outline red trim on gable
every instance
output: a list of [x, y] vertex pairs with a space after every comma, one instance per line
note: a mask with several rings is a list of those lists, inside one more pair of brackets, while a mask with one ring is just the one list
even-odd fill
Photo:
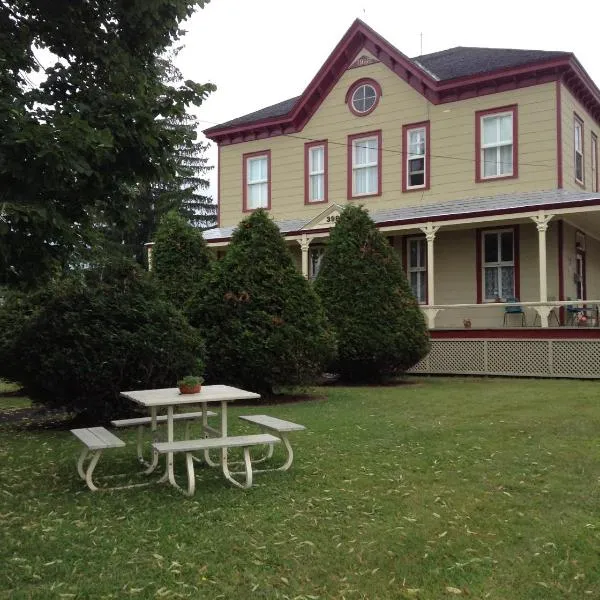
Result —
[[271, 174], [271, 149], [261, 151], [248, 153], [244, 153], [242, 156], [243, 168], [242, 186], [243, 188], [242, 192], [243, 202], [242, 212], [247, 213], [258, 209], [251, 209], [247, 207], [247, 163], [248, 159], [256, 157], [265, 156], [267, 157], [268, 198], [266, 207], [261, 207], [267, 210], [271, 210], [271, 183], [272, 179]]
[[[348, 90], [345, 97], [345, 101], [351, 113], [356, 116], [361, 117], [367, 116], [375, 110], [379, 103], [382, 93], [381, 85], [375, 80], [371, 78], [361, 78], [353, 83]], [[362, 85], [369, 85], [373, 87], [376, 93], [376, 99], [372, 107], [367, 111], [363, 112], [359, 112], [355, 110], [352, 104], [352, 98], [355, 91]]]
[[[558, 247], [558, 291], [559, 301], [563, 301], [565, 298], [565, 293], [564, 289], [565, 285], [564, 276], [564, 222], [561, 218], [558, 222], [558, 239], [557, 243]], [[561, 306], [559, 310], [559, 322], [564, 324], [564, 307]]]
[[[328, 140], [323, 140], [312, 142], [306, 142], [304, 145], [304, 201], [305, 205], [311, 205], [327, 203], [328, 201]], [[309, 163], [309, 152], [312, 147], [317, 147], [322, 145], [324, 148], [324, 200], [310, 200], [309, 196], [310, 192]]]
[[[403, 125], [402, 132], [402, 145], [402, 193], [420, 191], [425, 191], [430, 189], [430, 155], [430, 120], [421, 122]], [[425, 128], [426, 145], [425, 152], [425, 186], [409, 188], [407, 180], [408, 172], [407, 164], [408, 162], [408, 144], [407, 135], [409, 130], [414, 129], [421, 128]]]
[[[481, 183], [503, 180], [507, 179], [518, 178], [518, 105], [515, 104], [491, 109], [476, 111], [475, 116], [475, 170], [475, 183]], [[481, 145], [481, 121], [483, 117], [504, 112], [512, 112], [513, 118], [513, 172], [511, 175], [483, 178], [481, 171], [481, 156], [482, 152]]]
[[556, 115], [557, 149], [557, 186], [559, 189], [563, 189], [563, 158], [562, 135], [562, 100], [561, 87], [562, 85], [560, 79], [556, 81]]
[[[382, 130], [381, 129], [363, 133], [348, 135], [347, 142], [347, 200], [359, 200], [372, 197], [381, 196], [382, 192]], [[378, 142], [378, 189], [376, 193], [353, 196], [353, 164], [352, 159], [353, 141], [357, 139], [364, 139], [377, 136]]]
[[596, 339], [600, 338], [600, 329], [590, 327], [568, 328], [560, 328], [556, 327], [544, 328], [539, 327], [531, 328], [526, 327], [514, 328], [505, 327], [496, 329], [434, 329], [429, 332], [432, 339], [484, 339], [488, 338], [499, 339], [529, 339], [533, 340], [540, 339]]

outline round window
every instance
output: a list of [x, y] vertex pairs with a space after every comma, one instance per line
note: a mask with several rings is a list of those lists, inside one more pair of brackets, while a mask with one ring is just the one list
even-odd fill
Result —
[[352, 112], [357, 115], [366, 115], [373, 111], [377, 105], [381, 92], [380, 88], [376, 82], [368, 82], [363, 80], [363, 82], [357, 82], [350, 91], [351, 95], [349, 100], [349, 106]]

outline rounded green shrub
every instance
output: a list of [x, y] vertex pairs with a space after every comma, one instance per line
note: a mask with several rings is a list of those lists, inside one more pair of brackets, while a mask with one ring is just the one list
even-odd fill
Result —
[[66, 279], [18, 304], [11, 302], [0, 308], [0, 323], [4, 319], [13, 324], [10, 342], [0, 348], [0, 376], [22, 383], [33, 400], [51, 407], [61, 407], [102, 421], [132, 409], [131, 403], [118, 396], [124, 390], [175, 387], [178, 379], [191, 372], [198, 372], [203, 368], [204, 348], [200, 333], [189, 325], [183, 314], [165, 299], [146, 273], [131, 264], [113, 269], [87, 272], [84, 279]]
[[240, 386], [267, 396], [282, 386], [301, 384], [312, 381], [332, 355], [334, 347], [332, 335], [326, 324], [322, 307], [311, 286], [294, 267], [293, 260], [277, 227], [264, 210], [258, 210], [239, 224], [224, 258], [216, 263], [203, 292], [197, 294], [188, 309], [191, 322], [201, 330], [206, 341], [207, 353], [207, 378], [210, 383], [222, 383]]
[[423, 316], [410, 289], [397, 255], [362, 207], [349, 206], [344, 209], [331, 233], [314, 287], [321, 298], [328, 320], [333, 326], [338, 340], [338, 356], [332, 367], [344, 379], [354, 381], [371, 381], [400, 374], [423, 358], [429, 350], [429, 337]]
[[177, 308], [182, 309], [201, 284], [210, 267], [213, 257], [200, 231], [191, 225], [175, 211], [171, 211], [163, 217], [155, 235], [155, 241], [152, 254], [152, 273], [166, 296]]

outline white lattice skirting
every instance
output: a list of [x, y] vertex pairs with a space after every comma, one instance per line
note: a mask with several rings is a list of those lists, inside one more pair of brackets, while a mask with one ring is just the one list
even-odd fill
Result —
[[432, 349], [429, 355], [408, 371], [412, 373], [435, 374], [457, 374], [547, 377], [600, 378], [600, 340], [559, 340], [485, 339], [470, 340], [460, 339], [432, 340]]

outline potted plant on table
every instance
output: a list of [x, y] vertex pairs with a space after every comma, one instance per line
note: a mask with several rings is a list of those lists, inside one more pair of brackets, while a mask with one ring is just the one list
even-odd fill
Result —
[[202, 377], [190, 375], [184, 377], [177, 382], [178, 387], [181, 394], [193, 394], [201, 392], [201, 384], [205, 381]]

